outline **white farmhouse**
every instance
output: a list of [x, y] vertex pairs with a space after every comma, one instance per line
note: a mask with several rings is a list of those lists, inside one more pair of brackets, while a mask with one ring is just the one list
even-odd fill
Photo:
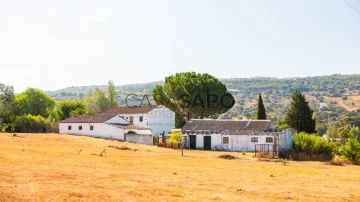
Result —
[[131, 124], [126, 120], [119, 116], [105, 115], [95, 115], [93, 116], [73, 116], [60, 122], [59, 125], [59, 133], [64, 134], [82, 135], [110, 139], [114, 139], [118, 140], [131, 142], [135, 143], [152, 145], [153, 141], [151, 129], [143, 126], [138, 126]]
[[236, 151], [241, 151], [248, 152], [262, 149], [265, 150], [278, 152], [282, 149], [287, 149], [292, 148], [294, 131], [293, 130], [277, 131], [273, 126], [270, 120], [220, 120], [198, 119], [192, 119], [185, 124], [182, 129], [183, 134], [188, 135], [187, 147], [193, 149], [217, 150]]
[[100, 114], [105, 115], [115, 116], [117, 115], [127, 121], [131, 124], [139, 126], [147, 127], [151, 129], [153, 135], [159, 135], [164, 132], [166, 134], [170, 133], [173, 128], [175, 128], [175, 113], [169, 109], [163, 106], [155, 107], [144, 106], [134, 107], [135, 108], [127, 107], [115, 107], [108, 110]]

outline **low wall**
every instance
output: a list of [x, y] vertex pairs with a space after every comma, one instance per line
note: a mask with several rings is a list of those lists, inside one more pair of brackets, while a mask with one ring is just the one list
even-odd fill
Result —
[[134, 143], [140, 144], [153, 145], [153, 139], [152, 135], [133, 134], [125, 134], [125, 141], [129, 142]]

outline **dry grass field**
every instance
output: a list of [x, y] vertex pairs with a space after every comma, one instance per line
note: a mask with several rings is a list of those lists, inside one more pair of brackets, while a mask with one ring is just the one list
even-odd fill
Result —
[[[216, 158], [221, 154], [225, 154], [229, 152], [199, 151], [186, 150], [183, 158], [180, 151], [152, 146], [146, 146], [109, 140], [105, 140], [86, 137], [52, 134], [18, 134], [17, 138], [9, 134], [0, 134], [0, 201], [234, 201], [261, 200], [268, 201], [283, 200], [306, 201], [360, 201], [360, 166], [347, 165], [343, 166], [334, 166], [319, 162], [290, 162], [286, 164], [279, 162], [260, 162], [250, 154], [232, 153], [239, 159], [231, 160]], [[132, 150], [121, 150], [107, 146], [128, 147]], [[106, 156], [98, 155], [106, 148]]]

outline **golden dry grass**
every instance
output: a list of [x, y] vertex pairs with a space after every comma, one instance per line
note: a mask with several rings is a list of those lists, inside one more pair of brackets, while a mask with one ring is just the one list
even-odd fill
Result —
[[[257, 161], [251, 154], [231, 153], [239, 158], [235, 160], [228, 160], [217, 158], [220, 154], [224, 154], [228, 152], [194, 151], [185, 150], [185, 156], [181, 157], [180, 151], [170, 149], [124, 143], [116, 141], [66, 135], [50, 134], [17, 134], [21, 137], [14, 137], [10, 134], [0, 134], [0, 201], [150, 201], [233, 201], [256, 200], [335, 201], [360, 201], [360, 166], [333, 166], [318, 162], [292, 162], [288, 163], [264, 162]], [[128, 146], [133, 150], [119, 150], [108, 146]], [[106, 148], [107, 155], [102, 157], [97, 155]], [[78, 155], [80, 148], [82, 152]]]

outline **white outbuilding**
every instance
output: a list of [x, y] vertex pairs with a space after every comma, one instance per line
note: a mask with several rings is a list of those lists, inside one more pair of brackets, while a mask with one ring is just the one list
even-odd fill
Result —
[[142, 126], [138, 126], [133, 124], [121, 117], [117, 115], [94, 115], [92, 116], [73, 116], [60, 122], [59, 125], [59, 133], [64, 134], [81, 135], [109, 139], [113, 139], [122, 141], [126, 141], [135, 143], [152, 145], [153, 143], [152, 132], [150, 128]]
[[218, 150], [252, 152], [256, 150], [266, 150], [270, 152], [278, 152], [282, 149], [290, 149], [293, 145], [293, 136], [295, 131], [290, 129], [281, 131], [276, 130], [270, 120], [236, 120], [192, 119], [185, 124], [182, 129], [182, 133], [188, 135], [187, 147], [193, 149]]

